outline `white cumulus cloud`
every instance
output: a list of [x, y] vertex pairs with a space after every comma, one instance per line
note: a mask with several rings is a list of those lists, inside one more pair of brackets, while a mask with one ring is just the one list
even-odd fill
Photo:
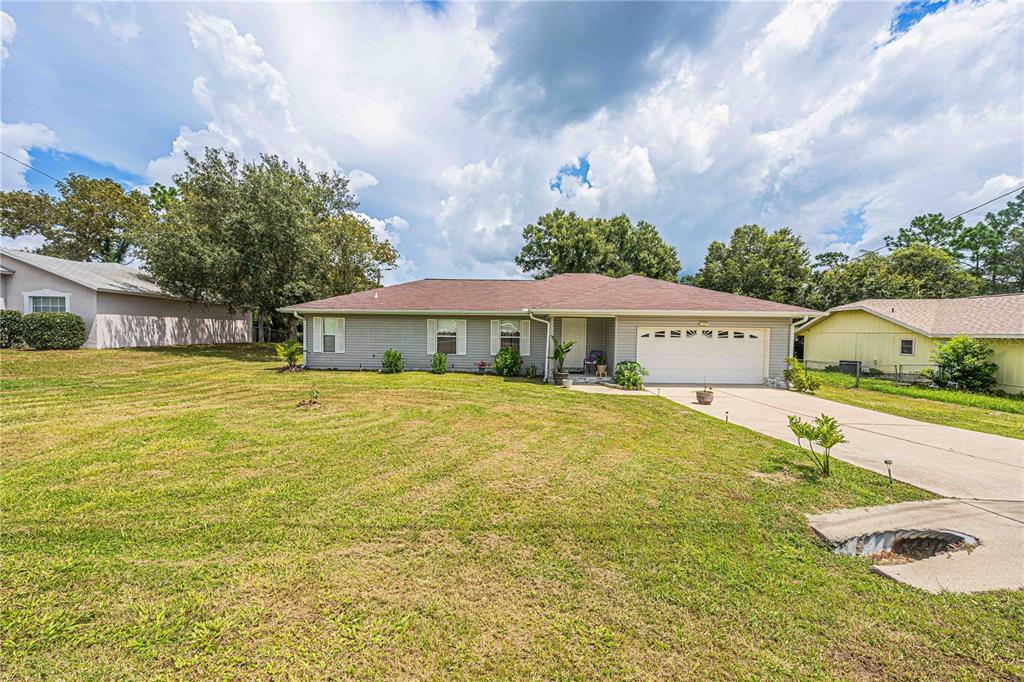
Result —
[[26, 175], [30, 170], [24, 164], [32, 165], [31, 149], [45, 150], [53, 148], [57, 142], [57, 137], [54, 132], [41, 123], [0, 123], [0, 149], [18, 161], [5, 157], [0, 157], [0, 188], [10, 191], [27, 188]]
[[8, 44], [12, 43], [17, 33], [16, 21], [6, 12], [0, 11], [0, 60], [6, 60], [9, 56]]

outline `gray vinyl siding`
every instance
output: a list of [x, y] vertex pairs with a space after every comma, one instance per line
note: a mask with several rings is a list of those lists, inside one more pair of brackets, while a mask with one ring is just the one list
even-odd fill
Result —
[[592, 351], [598, 351], [604, 354], [606, 364], [613, 366], [614, 350], [614, 341], [613, 337], [614, 323], [614, 318], [587, 318], [587, 327], [586, 356]]
[[[785, 360], [790, 354], [789, 340], [791, 318], [751, 318], [737, 317], [735, 318], [716, 318], [707, 320], [712, 327], [756, 327], [769, 329], [769, 377], [781, 377], [785, 366]], [[616, 361], [636, 360], [637, 338], [637, 327], [643, 327], [668, 325], [677, 326], [697, 326], [698, 320], [694, 318], [670, 318], [653, 316], [655, 317], [617, 317], [616, 348]]]
[[[391, 347], [402, 353], [406, 370], [430, 370], [433, 356], [427, 353], [427, 319], [444, 319], [450, 317], [441, 314], [434, 316], [370, 315], [328, 315], [345, 319], [345, 353], [307, 352], [306, 365], [310, 369], [379, 370], [383, 352]], [[450, 371], [476, 371], [476, 362], [483, 361], [491, 364], [495, 358], [490, 353], [490, 321], [497, 316], [478, 317], [456, 316], [467, 321], [466, 355], [448, 354], [448, 362]], [[530, 330], [530, 354], [524, 357], [524, 367], [534, 364], [539, 374], [543, 372], [545, 351], [546, 324], [531, 319]], [[306, 316], [306, 333], [312, 334], [312, 316]], [[506, 316], [500, 319], [528, 319], [514, 316]]]

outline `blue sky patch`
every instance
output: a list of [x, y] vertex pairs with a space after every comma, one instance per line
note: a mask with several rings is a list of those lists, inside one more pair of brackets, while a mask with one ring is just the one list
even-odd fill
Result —
[[926, 16], [940, 11], [948, 4], [950, 0], [913, 0], [897, 7], [890, 25], [890, 35], [897, 36], [903, 34]]
[[851, 244], [855, 244], [860, 241], [867, 229], [867, 225], [864, 221], [864, 207], [862, 206], [854, 210], [848, 211], [843, 215], [844, 225], [832, 232], [840, 241]]
[[[143, 178], [110, 164], [100, 163], [81, 155], [57, 151], [44, 151], [32, 148], [30, 165], [34, 168], [56, 178], [64, 179], [71, 172], [95, 178], [109, 178], [119, 183], [128, 190], [150, 184]], [[25, 180], [30, 191], [42, 190], [53, 194], [56, 182], [42, 173], [26, 169]]]
[[554, 178], [549, 181], [549, 189], [556, 189], [561, 192], [563, 179], [567, 176], [575, 177], [579, 179], [581, 184], [591, 187], [591, 183], [589, 179], [590, 162], [587, 156], [582, 156], [577, 159], [576, 165], [568, 164], [561, 167]]

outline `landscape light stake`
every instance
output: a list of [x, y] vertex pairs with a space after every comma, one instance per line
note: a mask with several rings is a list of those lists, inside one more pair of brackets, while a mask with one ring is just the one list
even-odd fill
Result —
[[727, 410], [725, 413], [725, 420], [728, 424], [729, 420], [729, 413]]
[[884, 460], [884, 462], [887, 465], [889, 484], [892, 485], [893, 481], [891, 471], [892, 460], [888, 459]]

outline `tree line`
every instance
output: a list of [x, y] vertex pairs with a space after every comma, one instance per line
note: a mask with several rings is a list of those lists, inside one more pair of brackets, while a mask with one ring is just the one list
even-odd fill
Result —
[[148, 191], [126, 190], [115, 181], [71, 174], [56, 184], [56, 192], [0, 191], [0, 233], [8, 237], [35, 235], [45, 239], [38, 253], [72, 260], [125, 263], [139, 260], [152, 279], [170, 293], [198, 303], [217, 303], [252, 311], [260, 340], [265, 339], [278, 307], [380, 286], [381, 273], [396, 266], [399, 254], [388, 241], [377, 238], [368, 222], [355, 213], [358, 203], [348, 187], [348, 179], [340, 173], [313, 173], [300, 161], [293, 165], [271, 154], [246, 162], [225, 150], [207, 149], [201, 158], [186, 154], [186, 168], [174, 177], [173, 186], [154, 184]]
[[[0, 191], [0, 233], [8, 237], [32, 235], [44, 238], [39, 253], [74, 260], [127, 263], [138, 260], [159, 286], [187, 300], [252, 310], [261, 339], [281, 306], [378, 287], [383, 272], [396, 267], [400, 254], [354, 211], [358, 205], [344, 174], [311, 172], [300, 160], [293, 165], [271, 154], [244, 161], [227, 151], [207, 148], [201, 158], [186, 153], [186, 166], [169, 187], [156, 183], [146, 191], [127, 190], [115, 181], [71, 174], [56, 184], [56, 192]], [[937, 298], [1024, 291], [1024, 195], [1022, 191], [1000, 211], [990, 212], [975, 225], [937, 213], [918, 216], [896, 234], [885, 237], [885, 254], [866, 252], [854, 257], [836, 251], [811, 255], [803, 240], [786, 227], [770, 231], [756, 224], [737, 227], [727, 242], [713, 240], [697, 273], [682, 276], [678, 251], [664, 240], [654, 225], [621, 214], [610, 218], [588, 217], [556, 208], [523, 228], [524, 244], [514, 262], [537, 279], [563, 273], [599, 273], [616, 277], [635, 274], [822, 310], [865, 298]]]
[[872, 250], [853, 257], [840, 252], [826, 252], [812, 256], [804, 241], [787, 227], [770, 231], [756, 224], [737, 226], [727, 242], [712, 241], [700, 268], [695, 274], [680, 276], [681, 266], [676, 249], [664, 241], [654, 226], [640, 220], [635, 226], [625, 214], [610, 219], [586, 217], [557, 208], [523, 229], [524, 245], [515, 263], [537, 278], [572, 272], [589, 272], [620, 276], [631, 273], [821, 310], [867, 298], [943, 298], [1024, 291], [1024, 192], [1020, 193], [1000, 211], [990, 212], [975, 225], [967, 225], [962, 217], [948, 219], [938, 212], [915, 217], [908, 226], [885, 238], [885, 255]]

